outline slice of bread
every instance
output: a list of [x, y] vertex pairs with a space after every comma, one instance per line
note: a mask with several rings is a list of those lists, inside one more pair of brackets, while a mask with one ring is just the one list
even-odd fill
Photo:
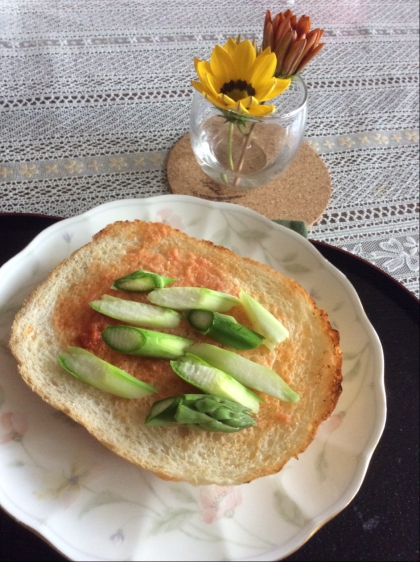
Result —
[[[189, 236], [164, 224], [135, 221], [113, 223], [94, 236], [93, 241], [74, 252], [70, 258], [62, 262], [25, 302], [13, 323], [10, 346], [25, 382], [49, 404], [69, 415], [115, 453], [165, 479], [200, 485], [208, 484], [233, 485], [249, 482], [256, 478], [278, 472], [289, 459], [302, 453], [312, 441], [321, 422], [329, 417], [341, 392], [341, 356], [338, 333], [332, 329], [325, 312], [317, 308], [312, 298], [294, 281], [251, 259], [241, 258], [227, 249]], [[173, 286], [201, 286], [238, 296], [241, 288], [259, 301], [286, 326], [291, 337], [271, 350], [263, 346], [240, 354], [273, 369], [302, 397], [297, 403], [289, 404], [265, 395], [257, 418], [258, 426], [228, 434], [195, 431], [184, 427], [147, 427], [143, 422], [155, 400], [197, 391], [174, 374], [168, 361], [124, 355], [108, 348], [101, 339], [101, 332], [106, 326], [119, 323], [93, 310], [88, 303], [107, 294], [147, 303], [146, 294], [124, 293], [110, 289], [113, 281], [137, 269], [146, 269], [178, 280]], [[157, 388], [159, 393], [143, 399], [127, 400], [98, 390], [76, 379], [59, 366], [56, 356], [69, 345], [81, 346]], [[184, 318], [178, 327], [165, 331], [188, 337], [198, 342], [216, 343], [194, 330]], [[239, 322], [251, 327], [240, 305], [229, 311]]]

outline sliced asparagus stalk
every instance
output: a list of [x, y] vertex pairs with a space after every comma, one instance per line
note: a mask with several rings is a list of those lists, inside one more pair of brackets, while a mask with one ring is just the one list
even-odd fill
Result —
[[209, 431], [235, 432], [248, 427], [255, 426], [257, 422], [251, 417], [249, 409], [235, 402], [217, 396], [198, 394], [188, 394], [181, 397], [169, 398], [154, 403], [145, 423], [152, 426], [166, 426], [178, 423], [187, 425], [193, 429]]
[[149, 294], [148, 298], [153, 304], [177, 310], [205, 309], [220, 312], [224, 312], [241, 303], [238, 298], [228, 294], [206, 288], [192, 287], [172, 287], [170, 288], [156, 289]]
[[126, 372], [107, 362], [97, 357], [93, 354], [81, 348], [69, 346], [68, 353], [63, 353], [59, 354], [58, 359], [59, 364], [71, 374], [80, 380], [91, 385], [98, 389], [124, 398], [135, 399], [144, 397], [157, 392], [156, 388], [135, 378]]
[[177, 408], [181, 400], [181, 397], [170, 397], [156, 402], [152, 405], [151, 409], [147, 417], [146, 416], [145, 424], [151, 426], [168, 426], [177, 424], [175, 417], [176, 411], [177, 413]]
[[262, 400], [260, 397], [251, 391], [236, 380], [221, 370], [210, 365], [201, 359], [188, 353], [176, 361], [171, 361], [171, 365], [176, 374], [189, 383], [201, 389], [203, 392], [237, 402], [248, 408], [253, 412], [258, 412], [259, 408], [259, 404]]
[[149, 291], [158, 288], [164, 287], [176, 281], [176, 279], [167, 277], [151, 272], [144, 270], [138, 270], [130, 274], [115, 280], [111, 287], [113, 289], [124, 291], [141, 292]]
[[249, 360], [233, 352], [208, 344], [203, 343], [191, 346], [189, 352], [195, 355], [214, 367], [224, 371], [239, 382], [245, 386], [275, 397], [286, 402], [295, 402], [299, 400], [299, 394], [292, 390], [288, 384], [274, 371], [264, 366]]
[[143, 326], [147, 328], [172, 328], [178, 326], [182, 317], [178, 312], [170, 309], [156, 306], [122, 299], [107, 295], [103, 295], [100, 300], [91, 301], [90, 305], [93, 309], [109, 317], [139, 326]]
[[192, 340], [178, 336], [150, 330], [135, 327], [118, 325], [120, 326], [110, 326], [105, 329], [102, 334], [102, 338], [108, 346], [117, 351], [128, 354], [167, 359], [176, 359], [182, 356], [190, 345], [194, 343]]
[[187, 318], [193, 327], [194, 327], [202, 333], [229, 347], [240, 350], [254, 349], [264, 342], [264, 337], [239, 323], [231, 316], [216, 312], [195, 309], [188, 313]]
[[283, 341], [289, 337], [289, 333], [282, 323], [274, 317], [271, 313], [252, 297], [242, 290], [240, 296], [240, 301], [244, 308], [254, 330], [264, 335], [266, 339], [263, 343], [270, 349], [274, 349], [275, 345]]

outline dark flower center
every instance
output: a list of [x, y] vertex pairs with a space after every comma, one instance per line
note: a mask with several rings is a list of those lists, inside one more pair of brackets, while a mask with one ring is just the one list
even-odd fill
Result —
[[252, 85], [243, 80], [232, 80], [224, 84], [223, 85], [220, 91], [220, 93], [228, 95], [232, 100], [237, 101], [255, 95], [255, 90]]

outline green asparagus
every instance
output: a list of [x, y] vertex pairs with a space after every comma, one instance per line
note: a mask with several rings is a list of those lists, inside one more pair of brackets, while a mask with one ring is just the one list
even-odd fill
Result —
[[287, 402], [295, 402], [299, 400], [299, 394], [292, 389], [276, 372], [266, 367], [248, 359], [238, 354], [218, 347], [210, 344], [202, 343], [193, 345], [189, 349], [189, 353], [199, 357], [208, 364], [227, 373], [243, 385], [249, 387]]
[[178, 310], [205, 309], [220, 312], [225, 312], [240, 304], [240, 300], [236, 297], [225, 293], [205, 288], [193, 287], [170, 287], [172, 288], [157, 289], [148, 294], [148, 298], [153, 304]]
[[114, 282], [111, 287], [113, 289], [130, 292], [144, 292], [152, 290], [156, 288], [162, 288], [176, 281], [176, 279], [167, 277], [151, 272], [144, 270], [138, 270], [130, 274], [116, 280]]
[[190, 345], [194, 343], [192, 340], [182, 337], [161, 332], [128, 326], [119, 325], [117, 326], [109, 326], [102, 332], [102, 337], [106, 344], [113, 349], [122, 353], [166, 359], [176, 359], [182, 356]]
[[58, 361], [61, 366], [71, 374], [80, 380], [103, 391], [125, 398], [135, 399], [144, 397], [157, 392], [156, 388], [139, 380], [126, 372], [107, 362], [99, 358], [93, 354], [82, 348], [69, 346], [68, 353], [60, 353], [58, 357]]
[[263, 401], [259, 396], [244, 386], [232, 377], [221, 370], [210, 365], [203, 360], [196, 356], [186, 353], [187, 354], [176, 361], [171, 361], [171, 365], [176, 374], [189, 383], [201, 389], [203, 392], [237, 402], [257, 413], [259, 409], [259, 403]]
[[193, 429], [206, 431], [235, 432], [256, 425], [256, 421], [250, 414], [249, 409], [235, 402], [217, 396], [198, 394], [187, 394], [181, 397], [168, 398], [154, 403], [145, 423], [150, 426], [165, 426], [179, 424], [183, 424]]
[[234, 349], [243, 350], [254, 349], [264, 342], [264, 336], [263, 336], [249, 329], [236, 321], [234, 317], [220, 313], [206, 310], [198, 310], [196, 309], [189, 312], [187, 316], [188, 321], [198, 330], [202, 333], [225, 345]]
[[265, 336], [264, 345], [270, 349], [274, 349], [277, 343], [280, 343], [289, 337], [289, 333], [282, 323], [278, 320], [256, 300], [245, 292], [241, 290], [240, 297], [240, 301], [244, 308], [254, 330]]
[[118, 298], [108, 295], [103, 295], [101, 299], [90, 302], [90, 306], [95, 310], [109, 317], [139, 326], [147, 328], [171, 328], [179, 326], [181, 315], [176, 311], [156, 306]]

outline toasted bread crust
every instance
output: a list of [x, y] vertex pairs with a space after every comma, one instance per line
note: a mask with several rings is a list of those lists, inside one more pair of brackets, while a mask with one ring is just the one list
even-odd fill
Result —
[[[313, 300], [299, 284], [264, 265], [248, 258], [241, 258], [229, 250], [205, 240], [197, 240], [162, 223], [130, 222], [113, 223], [94, 236], [93, 241], [78, 250], [60, 264], [50, 275], [25, 301], [13, 324], [10, 345], [24, 380], [42, 399], [83, 425], [103, 444], [117, 454], [167, 480], [184, 480], [196, 485], [206, 484], [233, 485], [278, 472], [289, 459], [302, 453], [312, 441], [320, 423], [329, 417], [341, 392], [341, 355], [338, 333], [332, 329], [325, 312], [317, 308]], [[184, 427], [147, 427], [143, 423], [152, 403], [167, 396], [196, 391], [172, 372], [167, 361], [125, 356], [107, 348], [100, 338], [100, 332], [106, 326], [117, 322], [104, 317], [90, 308], [88, 303], [106, 293], [145, 302], [145, 295], [124, 293], [109, 289], [113, 280], [139, 268], [148, 269], [179, 280], [173, 286], [202, 286], [236, 295], [243, 289], [256, 298], [289, 328], [290, 338], [271, 351], [263, 346], [240, 354], [276, 370], [301, 396], [300, 402], [288, 404], [264, 395], [257, 426], [232, 434], [195, 432]], [[81, 382], [64, 371], [57, 363], [57, 355], [69, 345], [80, 345], [158, 388], [160, 394], [139, 400], [127, 400], [104, 393]], [[185, 320], [179, 327], [168, 331], [199, 341], [215, 342], [196, 332]], [[230, 313], [243, 323], [250, 325], [241, 307], [235, 307]]]

